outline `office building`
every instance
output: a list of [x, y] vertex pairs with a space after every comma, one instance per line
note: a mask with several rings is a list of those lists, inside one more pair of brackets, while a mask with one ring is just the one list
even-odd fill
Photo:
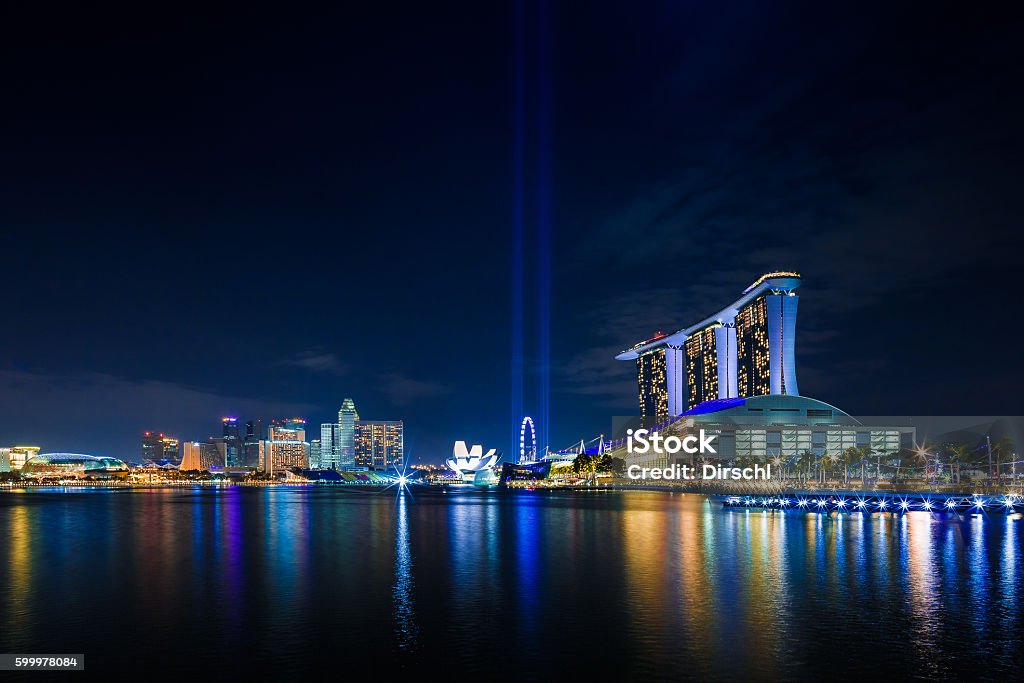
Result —
[[744, 290], [741, 297], [725, 308], [699, 323], [670, 334], [661, 333], [620, 353], [616, 358], [620, 360], [636, 360], [640, 413], [646, 424], [661, 422], [707, 401], [732, 398], [766, 395], [799, 395], [795, 367], [795, 331], [798, 297], [795, 293], [801, 282], [799, 274], [792, 272], [775, 272], [765, 274]]
[[305, 436], [306, 420], [299, 418], [287, 418], [289, 419], [277, 420], [272, 421], [271, 425], [271, 429], [285, 430], [289, 430], [301, 432], [303, 437]]
[[180, 450], [180, 443], [177, 438], [164, 436], [163, 441], [163, 455], [165, 460], [171, 463], [178, 463], [181, 457]]
[[360, 420], [352, 398], [345, 398], [339, 411], [337, 440], [335, 447], [337, 452], [336, 457], [339, 467], [345, 467], [355, 465], [355, 435], [356, 423]]
[[260, 447], [259, 469], [270, 474], [279, 473], [292, 468], [308, 469], [309, 465], [309, 443], [305, 441], [305, 420], [294, 418], [285, 420], [274, 421], [268, 430], [267, 440], [261, 442]]
[[243, 466], [248, 468], [255, 469], [259, 467], [260, 457], [260, 442], [263, 438], [264, 432], [263, 423], [263, 419], [251, 419], [246, 422], [245, 429], [245, 434], [242, 445], [243, 455]]
[[177, 463], [181, 457], [179, 440], [161, 433], [148, 431], [143, 433], [141, 441], [141, 462], [150, 461], [156, 463], [166, 460], [170, 462]]
[[240, 467], [244, 466], [243, 457], [243, 447], [239, 429], [240, 427], [237, 417], [224, 417], [222, 420], [222, 432], [225, 454], [225, 462], [227, 467]]
[[373, 470], [402, 469], [404, 464], [404, 426], [401, 420], [393, 421], [357, 421], [355, 425], [355, 465]]
[[314, 439], [309, 442], [309, 469], [322, 469], [322, 464], [321, 443], [320, 439]]
[[178, 470], [185, 471], [209, 471], [225, 467], [226, 461], [226, 445], [224, 439], [212, 439], [206, 442], [190, 441], [184, 442], [182, 449], [182, 458]]
[[340, 436], [341, 425], [337, 423], [326, 423], [321, 425], [320, 432], [320, 458], [321, 468], [326, 469], [340, 469], [342, 464], [340, 456], [341, 451]]

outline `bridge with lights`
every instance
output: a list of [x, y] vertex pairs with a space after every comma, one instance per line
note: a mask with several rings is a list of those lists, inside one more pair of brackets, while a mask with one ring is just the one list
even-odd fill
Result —
[[963, 513], [978, 514], [991, 512], [1015, 513], [1024, 511], [1024, 495], [1013, 493], [998, 495], [984, 495], [902, 494], [898, 493], [861, 495], [834, 493], [814, 493], [808, 492], [786, 495], [764, 495], [760, 496], [742, 495], [726, 496], [722, 503], [724, 507], [731, 508], [784, 510], [788, 509], [826, 513], [886, 512], [899, 513], [918, 511], [934, 513]]

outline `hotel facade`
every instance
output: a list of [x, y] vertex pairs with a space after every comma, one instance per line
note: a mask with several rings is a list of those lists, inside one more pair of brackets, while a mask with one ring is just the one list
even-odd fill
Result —
[[[915, 444], [915, 428], [902, 426], [868, 425], [834, 406], [799, 394], [794, 357], [800, 274], [793, 272], [771, 272], [762, 276], [744, 290], [740, 298], [708, 318], [672, 334], [661, 333], [620, 353], [616, 358], [636, 362], [641, 422], [670, 434], [681, 436], [701, 432], [715, 437], [716, 453], [711, 460], [741, 461], [748, 459], [762, 462], [776, 460], [790, 464], [799, 459], [818, 459], [856, 449], [866, 457], [887, 457]], [[667, 467], [675, 458], [663, 453], [630, 454], [623, 456], [627, 463], [648, 467]]]
[[355, 463], [357, 467], [381, 471], [395, 468], [402, 469], [404, 465], [404, 424], [402, 420], [388, 420], [386, 421], [356, 421], [355, 426]]
[[679, 415], [707, 401], [777, 394], [799, 396], [794, 357], [798, 297], [795, 292], [801, 282], [799, 274], [794, 272], [774, 272], [765, 274], [744, 290], [740, 298], [706, 319], [671, 334], [660, 333], [616, 355], [617, 360], [632, 360], [636, 362], [640, 416], [646, 424], [654, 424]]

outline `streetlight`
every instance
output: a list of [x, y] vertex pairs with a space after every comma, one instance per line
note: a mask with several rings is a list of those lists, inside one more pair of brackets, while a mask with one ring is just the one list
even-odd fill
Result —
[[989, 471], [988, 475], [991, 484], [992, 476], [992, 450], [991, 439], [989, 435], [986, 435], [987, 449], [988, 453], [989, 467]]
[[[934, 483], [934, 479], [929, 479], [929, 456], [932, 455], [926, 449], [924, 444], [922, 444], [917, 447], [916, 452], [919, 460], [923, 460], [925, 463], [925, 478], [929, 480], [929, 483]], [[935, 473], [937, 476], [937, 463], [936, 465]]]

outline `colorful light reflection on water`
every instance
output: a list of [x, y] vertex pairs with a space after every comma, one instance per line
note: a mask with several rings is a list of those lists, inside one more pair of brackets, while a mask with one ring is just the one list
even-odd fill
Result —
[[1, 651], [86, 652], [89, 669], [145, 670], [145, 663], [159, 662], [162, 671], [311, 673], [326, 660], [342, 666], [353, 657], [415, 672], [423, 667], [489, 677], [618, 676], [637, 678], [753, 679], [885, 675], [925, 678], [1012, 678], [1022, 659], [1021, 515], [845, 514], [728, 509], [700, 497], [645, 492], [588, 494], [564, 492], [416, 491], [415, 496], [339, 490], [278, 488], [75, 492], [19, 492], [0, 494], [0, 511], [8, 531], [0, 538]]

